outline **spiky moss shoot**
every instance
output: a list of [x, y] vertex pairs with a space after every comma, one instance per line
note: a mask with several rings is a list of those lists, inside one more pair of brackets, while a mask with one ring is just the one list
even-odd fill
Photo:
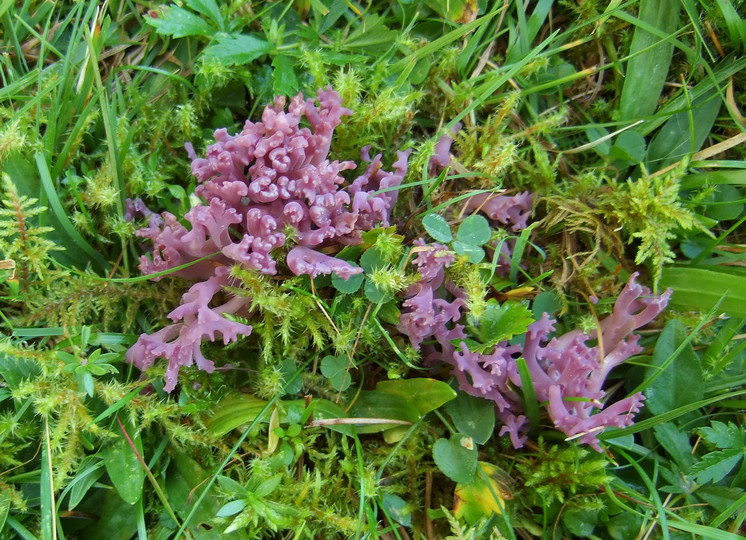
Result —
[[196, 136], [198, 129], [196, 109], [193, 102], [188, 102], [175, 107], [175, 123], [180, 134], [185, 141], [189, 141]]
[[538, 452], [532, 456], [527, 455], [520, 457], [516, 464], [516, 468], [523, 476], [524, 480], [523, 484], [527, 489], [524, 494], [531, 505], [548, 506], [556, 501], [562, 503], [574, 495], [596, 493], [613, 479], [606, 472], [608, 461], [606, 456], [576, 445], [563, 443], [549, 446], [540, 436], [538, 443]]
[[678, 236], [674, 233], [679, 229], [697, 229], [712, 237], [711, 232], [699, 221], [694, 213], [683, 205], [679, 195], [679, 176], [685, 169], [683, 164], [665, 175], [649, 176], [645, 170], [638, 180], [628, 180], [623, 184], [612, 182], [612, 190], [602, 194], [599, 201], [605, 209], [606, 213], [615, 217], [630, 236], [629, 241], [639, 240], [635, 263], [639, 265], [649, 260], [653, 267], [653, 285], [656, 292], [663, 265], [674, 260], [675, 256], [669, 242]]
[[480, 270], [486, 265], [470, 263], [467, 256], [459, 256], [450, 268], [452, 280], [467, 293], [466, 304], [468, 309], [475, 318], [481, 317], [485, 312], [487, 305], [487, 285], [484, 280], [484, 275]]
[[120, 192], [114, 184], [113, 171], [109, 161], [108, 160], [97, 169], [95, 176], [85, 176], [85, 185], [80, 194], [81, 199], [86, 206], [98, 209], [103, 210], [113, 207], [116, 203]]
[[284, 394], [284, 387], [286, 382], [284, 373], [278, 366], [266, 366], [260, 370], [257, 377], [252, 382], [252, 386], [253, 392], [256, 396], [266, 400], [273, 398], [275, 396]]
[[6, 123], [0, 131], [0, 162], [3, 162], [11, 153], [25, 149], [27, 145], [27, 140], [26, 135], [21, 128], [18, 120]]
[[0, 493], [6, 494], [9, 498], [9, 505], [8, 510], [14, 510], [20, 513], [27, 513], [28, 507], [23, 495], [20, 491], [16, 490], [14, 485], [6, 484], [0, 478]]
[[195, 65], [195, 82], [198, 88], [204, 92], [208, 92], [214, 88], [224, 86], [231, 80], [235, 78], [235, 70], [231, 67], [222, 62], [215, 57], [203, 54], [199, 56], [199, 60]]
[[362, 81], [360, 76], [354, 68], [351, 67], [347, 69], [340, 69], [335, 76], [333, 87], [339, 94], [342, 99], [342, 103], [344, 106], [354, 110], [359, 107], [362, 93]]
[[[319, 49], [301, 46], [299, 60], [301, 64], [312, 77], [314, 86], [320, 88], [325, 88], [330, 82], [328, 72], [329, 68], [325, 62]], [[346, 102], [343, 95], [343, 103], [347, 103]], [[342, 95], [339, 89], [336, 90]]]
[[400, 270], [389, 268], [379, 268], [368, 274], [368, 279], [381, 290], [391, 294], [395, 294], [406, 289], [417, 281], [417, 275], [407, 274]]

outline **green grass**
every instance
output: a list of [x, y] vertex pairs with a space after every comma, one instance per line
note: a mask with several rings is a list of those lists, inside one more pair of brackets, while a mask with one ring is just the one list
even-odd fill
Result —
[[[517, 2], [304, 0], [254, 3], [192, 0], [170, 5], [121, 0], [107, 2], [0, 1], [0, 415], [0, 538], [139, 538], [494, 538], [733, 539], [746, 535], [745, 340], [746, 100], [746, 5], [742, 1], [650, 0]], [[233, 344], [203, 343], [203, 353], [226, 370], [181, 369], [177, 391], [163, 393], [163, 360], [141, 375], [123, 356], [140, 334], [160, 330], [190, 283], [164, 273], [143, 277], [137, 260], [148, 249], [134, 233], [143, 224], [124, 220], [126, 199], [140, 197], [155, 211], [182, 216], [197, 202], [185, 142], [202, 155], [219, 127], [235, 133], [278, 94], [311, 96], [329, 84], [353, 112], [337, 130], [329, 159], [359, 160], [359, 148], [369, 144], [388, 170], [397, 150], [413, 149], [390, 228], [364, 233], [365, 251], [349, 246], [338, 255], [367, 266], [360, 287], [281, 274], [267, 280], [246, 269], [233, 269], [238, 285], [225, 293], [253, 297], [252, 336]], [[438, 237], [461, 257], [448, 274], [465, 292], [470, 312], [469, 347], [493, 346], [478, 326], [490, 324], [520, 342], [529, 321], [546, 311], [558, 317], [557, 332], [595, 329], [634, 270], [652, 290], [674, 289], [667, 311], [640, 332], [644, 351], [616, 369], [606, 382], [614, 401], [641, 390], [647, 399], [633, 426], [600, 432], [601, 454], [554, 429], [522, 358], [517, 363], [530, 429], [525, 447], [513, 449], [491, 402], [458, 392], [449, 368], [427, 365], [397, 328], [402, 292], [418, 278], [412, 264], [416, 238]], [[530, 228], [482, 230], [483, 221], [462, 213], [467, 197], [501, 190], [536, 194]], [[459, 123], [449, 168], [434, 172], [427, 166], [437, 140]], [[502, 278], [489, 244], [511, 240], [517, 246]]]

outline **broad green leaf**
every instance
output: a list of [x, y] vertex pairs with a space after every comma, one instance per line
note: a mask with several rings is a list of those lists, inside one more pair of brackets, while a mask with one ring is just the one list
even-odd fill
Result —
[[485, 255], [483, 248], [475, 245], [465, 243], [458, 241], [454, 241], [452, 244], [453, 250], [458, 254], [467, 256], [470, 263], [475, 264], [479, 263], [484, 259]]
[[692, 111], [682, 111], [673, 115], [653, 138], [648, 147], [646, 162], [649, 171], [655, 171], [663, 168], [699, 150], [710, 133], [712, 126], [716, 119], [722, 103], [718, 94], [714, 91], [701, 97], [692, 104]]
[[708, 503], [719, 512], [723, 512], [741, 497], [745, 494], [742, 489], [722, 486], [703, 486], [696, 490], [696, 496]]
[[682, 191], [701, 188], [712, 185], [719, 185], [746, 186], [746, 169], [735, 169], [733, 170], [716, 170], [684, 176], [681, 180], [680, 185]]
[[427, 77], [430, 71], [432, 63], [428, 57], [423, 57], [418, 60], [409, 75], [409, 83], [413, 85], [418, 85], [422, 83]]
[[655, 380], [650, 384], [645, 392], [646, 396], [646, 406], [654, 414], [661, 414], [697, 401], [703, 398], [704, 386], [703, 374], [700, 360], [689, 342], [675, 358], [674, 353], [685, 340], [687, 336], [686, 328], [679, 320], [673, 320], [668, 323], [659, 336], [650, 366], [647, 370], [647, 377], [656, 376]]
[[[634, 31], [630, 53], [631, 57], [625, 71], [625, 78], [620, 100], [619, 117], [623, 122], [652, 115], [657, 108], [659, 98], [667, 77], [673, 51], [673, 44], [639, 26]], [[680, 0], [640, 0], [638, 19], [665, 34], [672, 34], [678, 29], [679, 20]]]
[[485, 444], [492, 435], [495, 425], [495, 406], [493, 401], [472, 396], [460, 390], [456, 398], [446, 405], [446, 410], [454, 423], [455, 428], [461, 433], [471, 437], [478, 444]]
[[346, 390], [351, 385], [351, 380], [350, 369], [355, 366], [350, 363], [348, 359], [329, 355], [323, 358], [320, 364], [320, 368], [323, 375], [329, 379], [332, 386], [335, 390], [342, 391]]
[[428, 234], [436, 241], [446, 243], [451, 242], [453, 238], [450, 227], [445, 219], [437, 213], [429, 213], [422, 220], [423, 225]]
[[460, 484], [468, 484], [474, 481], [477, 468], [477, 464], [478, 452], [471, 438], [457, 433], [453, 438], [449, 439], [442, 438], [437, 440], [433, 446], [433, 455], [435, 463], [442, 472], [452, 480]]
[[[127, 503], [133, 505], [141, 498], [145, 472], [135, 453], [135, 449], [131, 447], [124, 435], [120, 433], [115, 441], [101, 452], [103, 460], [110, 478], [121, 498]], [[133, 436], [134, 429], [130, 428], [128, 431], [138, 453], [142, 456], [143, 450], [140, 435]]]
[[299, 87], [298, 80], [295, 74], [292, 63], [288, 57], [279, 53], [272, 59], [273, 75], [273, 89], [275, 94], [292, 97], [298, 93]]
[[705, 206], [705, 215], [710, 218], [719, 221], [735, 220], [742, 216], [744, 211], [744, 197], [739, 189], [731, 185], [720, 185], [713, 188], [713, 192], [701, 203]]
[[482, 246], [488, 242], [492, 233], [489, 223], [485, 217], [477, 214], [467, 217], [459, 226], [456, 237], [459, 242], [476, 246]]
[[145, 17], [145, 21], [156, 29], [156, 33], [169, 35], [175, 38], [180, 38], [188, 36], [198, 35], [209, 37], [213, 36], [218, 30], [199, 16], [188, 10], [172, 4], [170, 6], [161, 8], [157, 15]]
[[710, 482], [716, 483], [723, 479], [741, 460], [744, 456], [744, 448], [730, 448], [725, 450], [708, 453], [698, 462], [691, 467], [690, 472], [697, 482], [701, 484]]
[[454, 494], [454, 515], [458, 518], [463, 518], [468, 524], [473, 525], [481, 519], [490, 517], [494, 514], [502, 514], [505, 507], [504, 499], [513, 497], [505, 491], [506, 479], [510, 479], [508, 473], [488, 462], [479, 461], [478, 465], [481, 470], [476, 476], [472, 483], [464, 484], [457, 484]]
[[[377, 418], [404, 421], [414, 423], [420, 419], [420, 414], [413, 404], [402, 397], [374, 390], [372, 391], [362, 391], [349, 411], [352, 418]], [[381, 423], [356, 426], [357, 433], [374, 433], [391, 428], [392, 424]]]
[[234, 515], [242, 511], [248, 504], [248, 500], [243, 499], [232, 501], [224, 505], [216, 514], [217, 517], [226, 517]]
[[386, 267], [390, 262], [384, 254], [379, 248], [374, 246], [364, 251], [360, 259], [360, 265], [364, 270], [367, 275], [375, 271]]
[[641, 163], [644, 161], [646, 152], [646, 143], [644, 137], [638, 132], [634, 130], [629, 130], [620, 134], [611, 148], [609, 152], [609, 157], [613, 160], [620, 160], [632, 164]]
[[194, 10], [210, 19], [220, 30], [225, 30], [225, 22], [220, 12], [220, 9], [215, 0], [187, 0], [187, 5]]
[[612, 540], [626, 540], [636, 537], [640, 529], [642, 522], [642, 517], [632, 512], [624, 512], [609, 519], [606, 526], [609, 536]]
[[500, 304], [494, 299], [490, 299], [483, 315], [478, 320], [469, 314], [467, 318], [470, 329], [477, 338], [484, 344], [488, 345], [507, 340], [526, 331], [528, 327], [534, 320], [530, 310], [523, 304], [512, 301], [507, 301]]
[[126, 504], [118, 494], [117, 490], [104, 490], [103, 501], [97, 509], [98, 518], [94, 524], [82, 530], [79, 537], [83, 540], [130, 540], [137, 533], [137, 506], [132, 504]]
[[364, 280], [364, 273], [351, 275], [347, 281], [340, 277], [336, 274], [332, 274], [332, 284], [337, 291], [344, 294], [351, 294], [357, 292], [360, 288]]
[[369, 279], [366, 279], [364, 286], [364, 293], [366, 297], [371, 303], [376, 304], [386, 302], [392, 299], [393, 297], [392, 293], [381, 288]]
[[203, 54], [216, 60], [225, 66], [240, 65], [248, 64], [263, 55], [269, 53], [272, 49], [272, 45], [268, 42], [253, 35], [242, 34], [234, 35], [220, 36], [204, 49]]
[[254, 492], [255, 495], [261, 497], [265, 497], [273, 492], [279, 486], [282, 481], [282, 475], [278, 474], [271, 477], [261, 482]]
[[408, 506], [406, 501], [397, 495], [386, 493], [382, 496], [381, 503], [386, 512], [392, 519], [405, 526], [410, 526], [412, 521], [411, 510]]
[[398, 35], [396, 31], [389, 29], [384, 23], [384, 18], [377, 14], [370, 12], [366, 14], [365, 21], [361, 21], [342, 42], [343, 49], [350, 49], [362, 51], [372, 54], [381, 53], [388, 49], [396, 40]]
[[[267, 402], [250, 394], [237, 394], [221, 399], [213, 409], [214, 413], [211, 417], [207, 418], [205, 422], [210, 433], [218, 436], [223, 435], [240, 426], [252, 422], [259, 415], [266, 405]], [[266, 414], [262, 421], [268, 421], [270, 416]]]
[[668, 422], [654, 427], [655, 437], [661, 445], [661, 448], [667, 452], [684, 472], [688, 471], [689, 466], [693, 463], [692, 448], [689, 442], [689, 436], [678, 428], [674, 423]]
[[591, 536], [598, 522], [598, 510], [588, 509], [576, 508], [566, 510], [562, 515], [562, 521], [565, 526], [574, 536], [572, 537], [582, 538]]
[[727, 424], [717, 421], [713, 421], [709, 427], [701, 427], [698, 431], [701, 436], [710, 443], [721, 449], [736, 448], [744, 448], [746, 436], [744, 433], [743, 428], [731, 422]]
[[539, 320], [544, 313], [548, 313], [550, 316], [561, 310], [563, 306], [560, 298], [554, 293], [550, 291], [545, 291], [538, 294], [533, 301], [531, 310], [535, 320]]
[[376, 391], [399, 396], [403, 398], [413, 405], [418, 411], [420, 415], [424, 415], [429, 412], [438, 408], [456, 397], [456, 393], [449, 385], [442, 381], [428, 378], [415, 378], [413, 379], [406, 379], [383, 381], [379, 382], [376, 386]]
[[701, 312], [706, 312], [713, 308], [722, 298], [719, 308], [719, 313], [724, 312], [733, 317], [746, 318], [746, 275], [733, 268], [714, 269], [685, 266], [672, 266], [663, 268], [660, 281], [660, 288], [672, 288], [674, 292], [670, 302], [671, 307], [697, 310]]
[[[597, 126], [588, 126], [584, 130], [589, 143], [592, 143], [609, 135], [609, 132], [605, 128]], [[609, 155], [611, 148], [611, 144], [607, 138], [601, 142], [593, 146], [593, 149], [600, 154], [604, 156]]]

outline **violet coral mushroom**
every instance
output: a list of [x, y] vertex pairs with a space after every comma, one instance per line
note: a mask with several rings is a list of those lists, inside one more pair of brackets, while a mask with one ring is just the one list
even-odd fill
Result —
[[[413, 262], [418, 268], [421, 279], [407, 290], [398, 328], [423, 355], [427, 362], [444, 362], [451, 365], [460, 389], [472, 395], [493, 401], [503, 425], [499, 435], [509, 435], [515, 448], [520, 448], [526, 441], [527, 419], [522, 413], [522, 399], [513, 388], [522, 388], [522, 383], [516, 364], [517, 357], [525, 358], [538, 401], [547, 403], [548, 416], [557, 428], [570, 437], [601, 451], [597, 434], [607, 427], [624, 427], [632, 424], [634, 414], [640, 410], [644, 397], [640, 392], [611, 404], [603, 403], [606, 396], [603, 386], [611, 370], [631, 356], [640, 353], [639, 337], [632, 332], [652, 321], [667, 305], [671, 289], [658, 296], [636, 282], [637, 273], [631, 276], [616, 302], [611, 314], [600, 323], [600, 333], [575, 330], [558, 337], [549, 338], [555, 323], [546, 313], [528, 326], [523, 346], [500, 341], [488, 354], [471, 351], [463, 340], [466, 336], [461, 319], [466, 310], [465, 293], [445, 276], [445, 270], [453, 261], [444, 246], [418, 241], [418, 254]], [[480, 195], [471, 198], [467, 208], [482, 211], [492, 220], [511, 226], [515, 232], [525, 228], [532, 204], [531, 194], [523, 193], [513, 197]], [[447, 294], [453, 298], [450, 302], [443, 297]]]
[[[151, 335], [143, 334], [127, 354], [127, 359], [141, 369], [149, 367], [156, 358], [168, 358], [165, 391], [174, 390], [179, 367], [195, 364], [200, 368], [211, 372], [213, 364], [202, 356], [199, 346], [204, 339], [214, 341], [219, 333], [226, 343], [251, 332], [250, 326], [230, 320], [226, 315], [248, 315], [250, 298], [235, 296], [216, 307], [210, 307], [225, 285], [234, 285], [228, 272], [233, 264], [268, 274], [276, 274], [289, 229], [296, 245], [289, 250], [283, 263], [296, 275], [307, 274], [313, 277], [334, 272], [344, 279], [363, 271], [349, 263], [316, 250], [325, 246], [361, 243], [361, 233], [378, 225], [386, 226], [400, 185], [406, 172], [409, 152], [398, 152], [391, 173], [382, 168], [380, 155], [370, 158], [367, 147], [361, 150], [362, 160], [369, 163], [365, 170], [345, 188], [346, 181], [340, 173], [358, 167], [353, 161], [330, 161], [328, 155], [334, 130], [351, 111], [343, 106], [337, 93], [328, 88], [317, 92], [317, 100], [298, 95], [291, 100], [286, 112], [284, 97], [277, 97], [272, 105], [265, 108], [260, 122], [247, 121], [240, 133], [230, 136], [225, 128], [215, 131], [216, 142], [208, 147], [205, 158], [198, 158], [191, 145], [187, 146], [193, 173], [201, 183], [194, 191], [204, 202], [194, 206], [183, 218], [192, 226], [187, 228], [172, 214], [165, 212], [160, 216], [152, 214], [140, 200], [128, 203], [128, 218], [138, 215], [149, 218], [148, 226], [135, 233], [153, 242], [152, 253], [141, 257], [139, 267], [144, 274], [151, 274], [191, 263], [188, 267], [172, 273], [183, 278], [199, 280], [182, 298], [182, 304], [168, 315], [175, 323]], [[303, 116], [311, 127], [300, 127]]]

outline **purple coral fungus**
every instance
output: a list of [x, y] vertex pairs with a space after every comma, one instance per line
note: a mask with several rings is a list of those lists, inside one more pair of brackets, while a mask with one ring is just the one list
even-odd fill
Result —
[[[280, 261], [295, 275], [307, 274], [313, 277], [334, 272], [344, 279], [363, 271], [347, 262], [322, 253], [317, 249], [331, 245], [349, 245], [361, 242], [361, 233], [380, 224], [386, 226], [397, 195], [396, 190], [373, 193], [400, 185], [406, 171], [409, 152], [398, 152], [392, 173], [382, 169], [380, 154], [370, 159], [367, 147], [361, 150], [362, 160], [369, 163], [364, 171], [346, 187], [341, 172], [357, 168], [353, 161], [330, 161], [328, 156], [334, 130], [351, 111], [342, 106], [338, 93], [328, 88], [317, 92], [317, 101], [297, 95], [285, 111], [285, 97], [277, 97], [272, 105], [265, 108], [260, 122], [247, 121], [240, 133], [230, 136], [225, 128], [215, 131], [216, 142], [208, 147], [205, 158], [198, 158], [189, 144], [187, 150], [192, 160], [192, 171], [201, 184], [194, 191], [204, 202], [194, 206], [183, 218], [192, 226], [188, 229], [172, 214], [164, 212], [161, 217], [150, 213], [140, 200], [128, 205], [128, 217], [140, 214], [149, 218], [149, 224], [135, 234], [152, 241], [153, 252], [140, 258], [140, 269], [146, 275], [194, 263], [173, 273], [178, 276], [199, 281], [183, 295], [181, 305], [168, 315], [175, 323], [151, 335], [143, 334], [127, 354], [127, 359], [141, 369], [146, 369], [158, 358], [168, 358], [165, 391], [174, 390], [179, 367], [195, 364], [200, 368], [210, 372], [214, 365], [201, 354], [200, 345], [204, 339], [215, 340], [218, 333], [226, 343], [251, 332], [251, 327], [228, 319], [226, 315], [247, 315], [251, 299], [235, 296], [218, 306], [210, 307], [224, 286], [233, 284], [228, 269], [235, 264], [267, 274], [275, 274], [290, 230], [295, 244]], [[310, 127], [300, 127], [304, 116]]]

